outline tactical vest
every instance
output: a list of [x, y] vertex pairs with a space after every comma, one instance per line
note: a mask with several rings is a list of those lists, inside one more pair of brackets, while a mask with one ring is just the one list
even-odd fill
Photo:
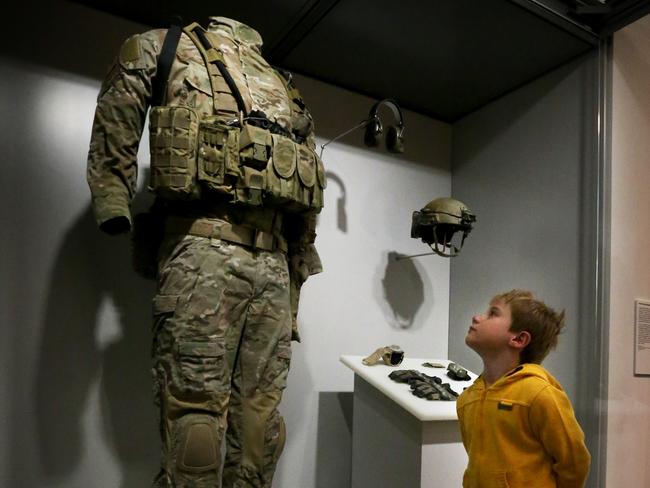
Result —
[[[260, 110], [248, 113], [238, 89], [224, 63], [224, 54], [219, 48], [219, 37], [194, 23], [183, 29], [201, 55], [209, 76], [213, 109], [211, 115], [181, 104], [170, 104], [152, 107], [150, 114], [151, 189], [162, 198], [168, 200], [190, 200], [218, 198], [249, 205], [281, 208], [291, 212], [320, 211], [323, 205], [323, 191], [326, 185], [324, 168], [321, 160], [307, 141], [313, 126], [300, 96], [290, 80], [277, 72], [260, 57], [255, 59], [257, 71], [281, 80], [291, 113], [289, 128], [271, 120]], [[247, 80], [245, 68], [239, 80]]]

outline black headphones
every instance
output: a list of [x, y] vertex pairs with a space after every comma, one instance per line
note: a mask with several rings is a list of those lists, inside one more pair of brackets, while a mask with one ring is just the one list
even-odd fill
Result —
[[383, 132], [383, 127], [380, 119], [377, 113], [380, 105], [384, 104], [391, 108], [397, 123], [396, 125], [389, 126], [386, 134], [385, 141], [387, 150], [392, 153], [404, 153], [404, 142], [403, 133], [405, 128], [404, 126], [402, 113], [400, 108], [396, 101], [392, 99], [384, 99], [375, 103], [371, 108], [367, 122], [364, 138], [364, 143], [370, 147], [377, 147], [381, 136]]

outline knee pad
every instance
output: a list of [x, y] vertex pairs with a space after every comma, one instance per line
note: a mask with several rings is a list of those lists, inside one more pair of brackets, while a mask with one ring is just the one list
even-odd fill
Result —
[[176, 437], [174, 444], [175, 457], [178, 469], [187, 472], [201, 472], [213, 470], [219, 467], [221, 463], [221, 431], [217, 417], [206, 414], [187, 414], [177, 420]]

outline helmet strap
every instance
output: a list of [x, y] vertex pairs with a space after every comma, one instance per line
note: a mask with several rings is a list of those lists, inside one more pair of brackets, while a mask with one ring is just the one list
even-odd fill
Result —
[[[437, 233], [434, 231], [432, 231], [434, 243], [429, 245], [434, 252], [438, 255], [444, 257], [456, 257], [459, 253], [465, 238], [465, 233], [464, 233], [460, 248], [458, 248], [452, 245], [451, 242], [447, 242], [444, 238], [442, 243], [438, 242]], [[448, 253], [445, 252], [445, 248], [450, 248]], [[453, 232], [452, 235], [453, 238]]]

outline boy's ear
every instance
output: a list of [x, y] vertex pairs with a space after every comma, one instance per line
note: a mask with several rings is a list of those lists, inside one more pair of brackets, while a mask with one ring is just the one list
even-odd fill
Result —
[[515, 334], [510, 340], [510, 345], [518, 349], [523, 350], [526, 346], [530, 344], [532, 338], [531, 334], [527, 331], [520, 331]]

